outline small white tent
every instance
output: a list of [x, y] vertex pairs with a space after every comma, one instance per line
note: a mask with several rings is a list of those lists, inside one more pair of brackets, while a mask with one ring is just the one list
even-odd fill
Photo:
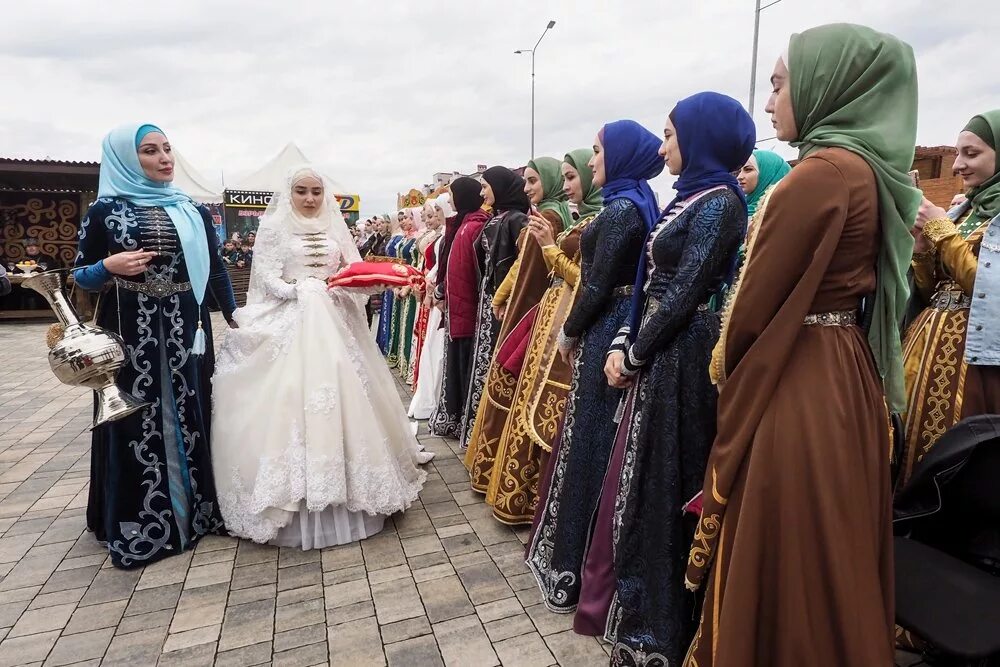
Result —
[[205, 177], [192, 166], [175, 148], [173, 154], [175, 160], [173, 185], [185, 193], [198, 203], [209, 204], [219, 204], [223, 202], [222, 186], [213, 182]]
[[[311, 162], [294, 143], [288, 143], [278, 155], [257, 170], [234, 185], [225, 189], [232, 190], [255, 192], [271, 192], [277, 183], [287, 176], [289, 170], [297, 165]], [[334, 193], [343, 194], [350, 192], [339, 183], [333, 180]], [[322, 172], [322, 167], [317, 165]]]

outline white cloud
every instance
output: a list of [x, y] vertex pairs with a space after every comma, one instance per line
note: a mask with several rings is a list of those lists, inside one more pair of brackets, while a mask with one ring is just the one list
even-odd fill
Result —
[[[674, 101], [698, 90], [715, 89], [744, 100], [747, 94], [754, 0], [699, 2], [565, 0], [495, 3], [443, 0], [431, 3], [360, 1], [175, 0], [154, 5], [123, 0], [34, 0], [4, 6], [5, 35], [0, 45], [0, 155], [97, 160], [101, 136], [120, 122], [139, 120], [160, 123], [189, 161], [210, 174], [223, 170], [228, 181], [254, 169], [293, 140], [313, 159], [331, 167], [333, 177], [361, 192], [365, 216], [391, 208], [396, 193], [427, 181], [436, 170], [472, 170], [477, 163], [519, 165], [529, 157], [530, 59], [512, 51], [531, 47], [550, 18], [558, 22], [539, 47], [536, 65], [536, 154], [559, 155], [590, 143], [602, 123], [622, 117], [635, 118], [657, 133]], [[862, 23], [894, 33], [913, 44], [918, 56], [921, 96], [919, 141], [924, 144], [950, 143], [971, 114], [1000, 106], [1000, 79], [989, 52], [1000, 30], [1000, 8], [992, 0], [845, 0], [786, 0], [762, 13], [756, 118], [761, 138], [771, 130], [762, 109], [768, 93], [766, 77], [791, 32], [834, 20]], [[654, 185], [668, 197], [669, 178], [661, 177]]]

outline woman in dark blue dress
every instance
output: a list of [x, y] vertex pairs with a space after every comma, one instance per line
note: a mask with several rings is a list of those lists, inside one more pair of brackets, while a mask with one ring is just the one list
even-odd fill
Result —
[[588, 624], [613, 644], [611, 665], [658, 667], [679, 665], [698, 625], [694, 596], [684, 587], [684, 573], [696, 517], [684, 513], [683, 506], [701, 491], [706, 464], [715, 435], [717, 393], [709, 378], [711, 355], [720, 333], [720, 316], [709, 305], [725, 285], [731, 284], [739, 247], [747, 229], [747, 200], [732, 173], [746, 162], [754, 147], [755, 131], [751, 118], [737, 101], [717, 93], [702, 93], [680, 101], [667, 119], [661, 152], [671, 173], [679, 177], [674, 186], [679, 192], [650, 232], [645, 245], [629, 315], [604, 366], [609, 385], [629, 388], [597, 511], [596, 528], [585, 560], [577, 625]]
[[631, 293], [646, 233], [659, 213], [655, 197], [647, 181], [663, 171], [663, 161], [658, 154], [661, 140], [633, 120], [622, 120], [606, 124], [598, 135], [591, 164], [594, 185], [602, 188], [605, 206], [581, 234], [580, 247], [582, 272], [575, 302], [558, 340], [562, 351], [575, 350], [576, 356], [562, 436], [552, 466], [550, 487], [544, 506], [539, 507], [538, 525], [528, 552], [528, 565], [537, 578], [547, 608], [562, 614], [575, 611], [580, 591], [580, 570], [615, 434], [615, 416], [623, 391], [609, 386], [603, 372], [605, 355], [629, 310]]
[[192, 547], [201, 536], [224, 529], [217, 503], [210, 458], [211, 376], [215, 367], [208, 304], [217, 305], [229, 321], [236, 306], [209, 212], [172, 186], [173, 166], [170, 144], [160, 129], [151, 125], [128, 125], [112, 131], [104, 140], [98, 198], [82, 222], [74, 276], [78, 285], [93, 292], [106, 289], [98, 320], [100, 326], [119, 333], [125, 342], [127, 361], [117, 377], [118, 386], [151, 405], [143, 410], [94, 429], [91, 450], [91, 482], [86, 522], [99, 541], [106, 544], [116, 568], [140, 567]]

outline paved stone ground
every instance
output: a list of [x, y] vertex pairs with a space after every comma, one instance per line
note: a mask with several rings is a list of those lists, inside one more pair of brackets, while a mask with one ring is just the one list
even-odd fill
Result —
[[[455, 442], [420, 434], [425, 447], [438, 453], [419, 501], [404, 514], [395, 516], [378, 536], [352, 545], [310, 552], [264, 546], [228, 537], [205, 537], [195, 549], [140, 570], [115, 571], [104, 550], [85, 529], [92, 402], [89, 392], [60, 385], [48, 369], [44, 339], [46, 325], [3, 323], [0, 332], [0, 667], [19, 665], [275, 665], [290, 667], [327, 664], [351, 666], [545, 667], [607, 665], [606, 648], [597, 640], [572, 633], [572, 616], [548, 613], [522, 558], [527, 529], [511, 529], [493, 521], [479, 495], [472, 493]], [[399, 386], [401, 400], [409, 400], [404, 386]], [[914, 661], [899, 655], [899, 665]]]
[[278, 549], [228, 537], [205, 537], [195, 549], [140, 570], [115, 571], [103, 549], [85, 529], [92, 401], [89, 392], [61, 385], [48, 369], [44, 339], [46, 324], [0, 323], [0, 667], [25, 664], [48, 665], [314, 665], [471, 666], [607, 665], [607, 653], [600, 642], [571, 632], [572, 616], [548, 613], [522, 559], [527, 529], [512, 530], [492, 520], [479, 496], [471, 492], [454, 442], [421, 434], [424, 445], [437, 454], [419, 502], [387, 523], [382, 533], [361, 543], [317, 551]]

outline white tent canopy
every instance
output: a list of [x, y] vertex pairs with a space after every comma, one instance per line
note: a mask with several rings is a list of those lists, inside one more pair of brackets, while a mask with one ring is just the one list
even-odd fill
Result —
[[223, 199], [221, 183], [215, 183], [205, 177], [192, 166], [175, 148], [173, 154], [175, 160], [173, 185], [199, 203], [208, 204], [215, 204], [222, 203]]
[[[278, 155], [250, 175], [242, 179], [236, 184], [225, 189], [232, 190], [259, 192], [271, 192], [277, 183], [287, 176], [289, 170], [297, 165], [311, 162], [294, 143], [288, 143]], [[350, 193], [339, 183], [333, 180], [332, 184], [336, 194], [345, 194]]]

